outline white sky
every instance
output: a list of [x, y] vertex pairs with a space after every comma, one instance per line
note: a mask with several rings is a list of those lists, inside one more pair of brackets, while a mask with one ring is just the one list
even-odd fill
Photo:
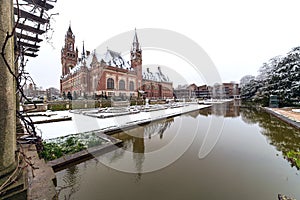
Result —
[[[274, 56], [285, 54], [293, 47], [300, 45], [300, 0], [253, 0], [249, 1], [233, 0], [212, 0], [208, 1], [202, 0], [193, 1], [171, 0], [153, 0], [149, 1], [131, 0], [100, 1], [90, 0], [81, 1], [75, 0], [58, 0], [52, 13], [59, 12], [59, 16], [56, 16], [53, 25], [55, 29], [52, 40], [54, 48], [50, 45], [42, 42], [38, 58], [30, 58], [27, 67], [37, 85], [46, 88], [53, 86], [59, 88], [59, 79], [61, 74], [60, 51], [64, 43], [64, 37], [70, 23], [76, 38], [76, 44], [81, 51], [83, 39], [87, 50], [92, 50], [106, 40], [118, 34], [132, 30], [136, 27], [137, 31], [142, 28], [162, 28], [178, 32], [188, 37], [200, 45], [207, 53], [215, 64], [221, 76], [223, 82], [234, 81], [238, 82], [242, 76], [249, 74], [256, 75], [260, 66]], [[160, 63], [160, 61], [149, 57], [151, 63]], [[143, 58], [146, 56], [144, 51]]]

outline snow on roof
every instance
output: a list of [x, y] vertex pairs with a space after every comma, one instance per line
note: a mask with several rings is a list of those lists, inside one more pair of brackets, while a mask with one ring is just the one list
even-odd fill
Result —
[[107, 51], [103, 60], [107, 65], [111, 66], [125, 69], [129, 69], [131, 67], [130, 63], [125, 60], [121, 55], [120, 53], [112, 51], [112, 50], [107, 49]]
[[158, 65], [158, 71], [153, 73], [151, 72], [149, 68], [147, 68], [147, 70], [143, 72], [143, 79], [148, 80], [160, 82], [171, 82], [168, 76], [162, 73], [161, 69]]
[[70, 69], [70, 73], [63, 77], [66, 77], [71, 74], [73, 74], [82, 69], [82, 67], [92, 68], [91, 67], [94, 61], [95, 62], [99, 62], [103, 61], [106, 65], [119, 68], [132, 70], [131, 69], [131, 67], [130, 62], [125, 60], [121, 55], [122, 54], [108, 49], [107, 50], [104, 54], [98, 54], [96, 51], [96, 50], [88, 56], [82, 59], [83, 58], [78, 59], [77, 65]]

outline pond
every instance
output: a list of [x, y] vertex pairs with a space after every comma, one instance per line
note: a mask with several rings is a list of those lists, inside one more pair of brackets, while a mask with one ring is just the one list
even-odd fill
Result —
[[[299, 151], [300, 141], [300, 131], [282, 122], [261, 110], [240, 107], [233, 104], [214, 105], [210, 108], [155, 122], [129, 130], [118, 133], [113, 136], [123, 140], [123, 147], [60, 171], [56, 173], [58, 184], [57, 189], [60, 189], [60, 199], [157, 199], [244, 199], [262, 199], [267, 200], [276, 199], [279, 193], [295, 198], [300, 200], [300, 180], [299, 171], [283, 156], [290, 150]], [[205, 153], [201, 155], [201, 150], [206, 145]]]

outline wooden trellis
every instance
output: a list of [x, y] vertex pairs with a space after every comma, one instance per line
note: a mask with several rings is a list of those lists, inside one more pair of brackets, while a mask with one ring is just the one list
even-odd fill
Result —
[[36, 57], [40, 47], [38, 44], [43, 41], [39, 36], [43, 34], [47, 31], [47, 27], [49, 27], [50, 16], [45, 12], [55, 7], [47, 2], [56, 2], [56, 0], [51, 0], [53, 1], [47, 0], [17, 0], [14, 7], [15, 20], [16, 24], [16, 30], [15, 34], [16, 38], [16, 45], [18, 54], [23, 56]]

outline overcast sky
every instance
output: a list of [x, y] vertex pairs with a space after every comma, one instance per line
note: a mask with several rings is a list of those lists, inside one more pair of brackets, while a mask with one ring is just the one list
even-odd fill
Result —
[[[58, 0], [52, 13], [59, 12], [52, 24], [55, 31], [52, 40], [53, 46], [43, 42], [38, 58], [29, 58], [28, 69], [38, 86], [59, 88], [59, 79], [61, 74], [60, 51], [64, 43], [64, 36], [71, 20], [71, 26], [76, 38], [76, 45], [81, 51], [83, 39], [85, 43], [85, 48], [92, 51], [100, 44], [111, 37], [130, 30], [146, 28], [160, 28], [172, 30], [182, 34], [194, 41], [204, 49], [216, 66], [221, 76], [223, 82], [234, 81], [238, 82], [242, 76], [249, 74], [256, 75], [260, 66], [274, 56], [285, 54], [293, 47], [300, 45], [300, 0], [257, 0], [245, 1], [237, 0], [183, 1], [153, 0], [149, 1], [127, 0], [103, 1], [87, 0], [83, 1], [73, 0]], [[153, 63], [160, 63], [159, 59], [151, 58]]]

